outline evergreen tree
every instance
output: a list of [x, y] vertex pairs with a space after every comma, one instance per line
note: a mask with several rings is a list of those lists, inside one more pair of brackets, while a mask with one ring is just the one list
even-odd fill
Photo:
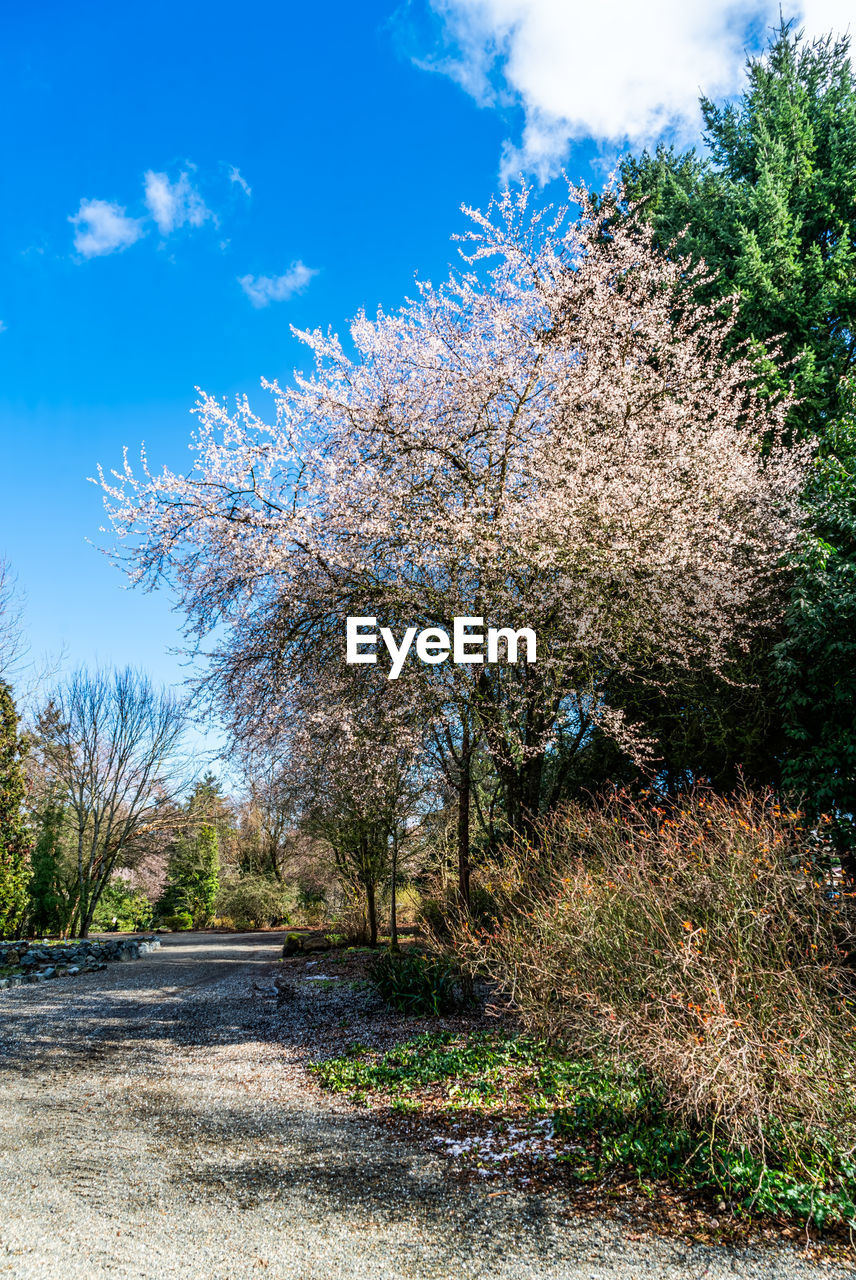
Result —
[[824, 451], [817, 461], [807, 495], [813, 517], [813, 527], [792, 593], [785, 635], [775, 650], [773, 675], [783, 706], [790, 747], [783, 766], [783, 782], [797, 794], [809, 796], [813, 811], [833, 813], [837, 819], [834, 829], [851, 879], [856, 880], [856, 604], [856, 413], [827, 428]]
[[[783, 21], [763, 57], [747, 60], [747, 90], [739, 101], [720, 107], [702, 98], [707, 154], [662, 148], [625, 161], [622, 174], [628, 199], [640, 201], [665, 253], [674, 241], [720, 273], [714, 291], [738, 295], [737, 341], [747, 341], [757, 354], [759, 374], [772, 395], [794, 380], [797, 399], [788, 418], [794, 437], [813, 437], [819, 442], [815, 468], [805, 496], [809, 525], [803, 552], [794, 566], [790, 605], [783, 630], [741, 667], [745, 688], [689, 689], [685, 703], [660, 708], [658, 724], [674, 761], [688, 742], [691, 771], [727, 777], [741, 763], [759, 780], [779, 782], [806, 796], [812, 810], [831, 809], [843, 819], [856, 810], [856, 438], [852, 415], [856, 338], [856, 86], [847, 38], [828, 37], [809, 43]], [[629, 714], [637, 709], [628, 690]]]
[[824, 437], [848, 410], [848, 382], [856, 355], [856, 87], [847, 38], [828, 37], [808, 43], [785, 22], [774, 35], [764, 56], [747, 62], [747, 89], [740, 101], [720, 107], [702, 97], [707, 156], [663, 148], [626, 161], [621, 172], [629, 199], [642, 200], [663, 249], [675, 241], [720, 273], [719, 292], [739, 294], [739, 309], [735, 340], [779, 345], [782, 354], [762, 368], [770, 389], [783, 389], [793, 376], [797, 397], [790, 419], [796, 434]]
[[32, 856], [32, 877], [29, 884], [28, 925], [31, 932], [37, 935], [62, 931], [67, 927], [71, 904], [62, 887], [61, 866], [62, 848], [61, 841], [64, 813], [60, 805], [49, 803], [42, 815]]
[[193, 882], [194, 922], [198, 919], [204, 924], [210, 923], [214, 915], [217, 893], [219, 886], [219, 860], [218, 837], [216, 829], [211, 823], [204, 823], [199, 830], [196, 840], [196, 871]]
[[18, 732], [18, 718], [10, 689], [6, 684], [0, 682], [0, 937], [15, 936], [22, 922], [27, 904], [27, 889], [30, 876], [30, 837], [22, 810], [26, 792], [22, 761], [26, 747]]
[[219, 854], [217, 830], [213, 824], [204, 822], [194, 831], [184, 833], [175, 844], [171, 853], [168, 867], [166, 888], [158, 906], [160, 915], [165, 916], [187, 911], [192, 917], [195, 928], [209, 924], [213, 917], [219, 882]]

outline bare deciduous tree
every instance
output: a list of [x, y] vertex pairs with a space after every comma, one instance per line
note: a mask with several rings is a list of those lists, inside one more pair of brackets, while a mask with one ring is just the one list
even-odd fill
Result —
[[54, 791], [73, 819], [77, 841], [78, 903], [70, 931], [84, 937], [88, 934], [97, 903], [114, 870], [132, 860], [135, 848], [144, 848], [159, 830], [174, 821], [176, 796], [186, 778], [181, 750], [187, 714], [181, 700], [169, 692], [157, 690], [146, 676], [129, 668], [119, 672], [81, 669], [74, 673], [56, 689], [39, 722], [45, 764], [54, 781]]
[[293, 787], [287, 762], [275, 751], [249, 751], [246, 757], [244, 772], [246, 795], [240, 814], [241, 862], [253, 873], [271, 875], [281, 882], [293, 841], [295, 826], [295, 807]]
[[0, 679], [8, 681], [12, 671], [23, 652], [22, 627], [22, 603], [16, 579], [7, 561], [0, 556]]

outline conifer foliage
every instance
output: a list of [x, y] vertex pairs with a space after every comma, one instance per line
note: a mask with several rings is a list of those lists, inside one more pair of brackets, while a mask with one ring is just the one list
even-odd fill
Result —
[[10, 688], [4, 683], [0, 683], [0, 936], [14, 936], [24, 915], [27, 903], [27, 888], [30, 877], [31, 840], [23, 812], [26, 788], [22, 762], [26, 747], [18, 731], [18, 718]]
[[175, 844], [170, 857], [167, 886], [159, 907], [162, 915], [188, 913], [195, 927], [204, 927], [213, 919], [219, 882], [219, 858], [217, 829], [211, 822], [204, 822], [194, 831], [183, 834]]
[[[745, 93], [735, 102], [719, 105], [702, 97], [707, 150], [682, 154], [664, 147], [625, 162], [621, 173], [630, 199], [640, 202], [663, 254], [686, 253], [718, 273], [705, 287], [705, 298], [735, 294], [738, 302], [731, 338], [755, 349], [757, 370], [768, 392], [781, 391], [792, 378], [796, 394], [787, 414], [790, 437], [815, 439], [818, 448], [803, 497], [809, 524], [794, 566], [790, 603], [778, 644], [772, 636], [744, 675], [757, 694], [743, 697], [738, 718], [727, 713], [735, 693], [702, 687], [663, 716], [681, 724], [681, 738], [710, 740], [709, 722], [719, 719], [727, 725], [714, 762], [696, 754], [695, 769], [717, 778], [725, 758], [749, 767], [749, 773], [808, 798], [810, 810], [852, 814], [856, 805], [856, 740], [852, 710], [856, 694], [856, 441], [853, 425], [856, 355], [856, 82], [848, 37], [809, 40], [784, 21], [761, 58], [749, 58]], [[856, 830], [849, 830], [842, 843], [856, 846]]]

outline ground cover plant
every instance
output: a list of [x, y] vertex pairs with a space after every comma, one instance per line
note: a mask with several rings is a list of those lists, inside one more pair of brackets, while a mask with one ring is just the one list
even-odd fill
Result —
[[657, 1180], [704, 1197], [740, 1218], [769, 1213], [815, 1224], [853, 1224], [856, 1217], [856, 1162], [845, 1144], [815, 1140], [770, 1126], [762, 1155], [746, 1146], [735, 1146], [718, 1133], [715, 1124], [690, 1124], [669, 1109], [665, 1093], [644, 1069], [602, 1058], [573, 1057], [540, 1039], [507, 1031], [463, 1034], [445, 1031], [411, 1038], [382, 1053], [355, 1042], [346, 1054], [318, 1063], [314, 1069], [323, 1086], [371, 1107], [428, 1116], [443, 1124], [444, 1141], [476, 1171], [508, 1173], [517, 1165], [530, 1174], [534, 1165], [555, 1161], [577, 1182], [591, 1183], [629, 1176], [644, 1189]]

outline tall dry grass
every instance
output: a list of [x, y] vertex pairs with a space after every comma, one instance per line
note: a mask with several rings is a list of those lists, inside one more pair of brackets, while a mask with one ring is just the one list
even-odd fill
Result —
[[533, 842], [520, 841], [482, 875], [483, 888], [493, 896], [498, 922], [480, 927], [471, 921], [455, 925], [452, 946], [470, 970], [488, 971], [510, 994], [526, 1026], [583, 1052], [604, 1053], [645, 1066], [671, 1110], [758, 1150], [772, 1130], [834, 1134], [837, 1142], [856, 1141], [856, 1028], [851, 954], [855, 944], [850, 896], [830, 886], [828, 842], [769, 794], [722, 797], [699, 791], [675, 803], [638, 802], [620, 793], [592, 806], [574, 805], [544, 822]]

